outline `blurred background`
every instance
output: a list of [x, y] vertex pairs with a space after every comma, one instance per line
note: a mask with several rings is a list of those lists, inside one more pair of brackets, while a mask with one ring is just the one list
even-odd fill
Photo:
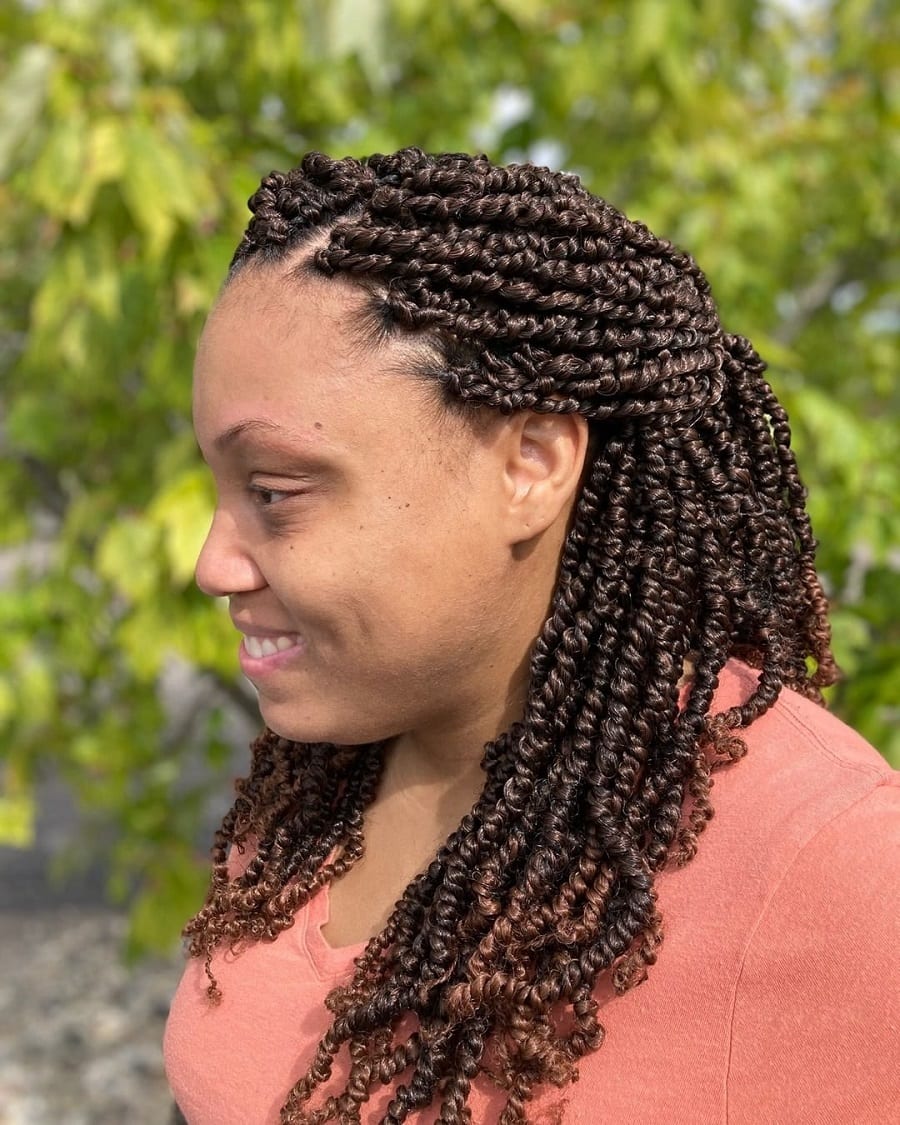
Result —
[[178, 929], [203, 898], [207, 846], [257, 722], [252, 695], [236, 678], [235, 644], [227, 617], [191, 585], [194, 559], [208, 525], [213, 497], [189, 428], [190, 375], [194, 343], [246, 221], [245, 201], [266, 171], [291, 167], [309, 148], [357, 156], [413, 144], [432, 150], [480, 150], [501, 161], [526, 160], [580, 173], [589, 188], [692, 252], [710, 278], [727, 329], [749, 336], [769, 362], [771, 380], [790, 413], [834, 615], [835, 648], [847, 678], [831, 692], [832, 707], [900, 766], [900, 492], [898, 342], [900, 335], [900, 7], [891, 0], [482, 0], [6, 0], [0, 11], [0, 927], [0, 1121], [10, 1125], [166, 1122], [169, 1111], [157, 1045], [178, 966]]

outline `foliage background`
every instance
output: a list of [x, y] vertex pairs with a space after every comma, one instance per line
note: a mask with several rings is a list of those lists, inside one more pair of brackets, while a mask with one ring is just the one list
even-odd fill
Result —
[[[112, 894], [131, 898], [133, 951], [170, 942], [201, 895], [206, 876], [196, 825], [209, 792], [228, 789], [226, 715], [253, 707], [236, 678], [231, 625], [192, 585], [193, 562], [208, 523], [212, 497], [188, 425], [193, 344], [245, 223], [245, 200], [268, 169], [290, 167], [307, 148], [360, 155], [413, 143], [432, 149], [480, 149], [503, 161], [526, 158], [580, 172], [590, 188], [693, 252], [713, 282], [727, 328], [750, 336], [771, 364], [771, 378], [791, 414], [834, 613], [835, 645], [848, 678], [833, 692], [833, 707], [900, 765], [900, 549], [898, 427], [898, 194], [900, 190], [900, 7], [888, 0], [296, 0], [12, 0], [0, 9], [0, 555], [0, 744], [3, 748], [0, 840], [27, 845], [33, 828], [35, 782], [46, 769], [60, 770], [80, 797], [96, 846], [108, 850]], [[173, 717], [164, 688], [172, 668], [189, 668], [201, 704]]]

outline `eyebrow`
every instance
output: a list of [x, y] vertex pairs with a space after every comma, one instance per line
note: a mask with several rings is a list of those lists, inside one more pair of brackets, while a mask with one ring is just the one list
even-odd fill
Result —
[[238, 422], [226, 429], [213, 440], [213, 447], [216, 451], [222, 453], [245, 438], [261, 435], [301, 440], [301, 435], [275, 423], [262, 419], [247, 419]]
[[320, 446], [321, 438], [312, 438], [309, 433], [283, 426], [265, 419], [246, 419], [233, 424], [212, 440], [212, 447], [219, 456], [226, 456], [229, 450], [246, 445], [248, 451], [257, 444], [266, 453], [279, 460], [280, 464], [292, 466], [291, 472], [301, 472], [323, 478], [333, 478], [339, 473], [340, 447], [336, 449], [324, 443]]

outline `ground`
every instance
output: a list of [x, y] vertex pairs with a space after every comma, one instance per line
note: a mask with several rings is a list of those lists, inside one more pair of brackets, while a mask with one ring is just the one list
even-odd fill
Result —
[[68, 905], [28, 911], [5, 910], [0, 918], [0, 1125], [169, 1125], [172, 1119], [172, 1102], [162, 1069], [161, 1038], [170, 999], [180, 972], [180, 957], [143, 963], [129, 971], [120, 959], [125, 918], [101, 907]]
[[28, 851], [0, 847], [0, 1125], [172, 1125], [172, 1102], [162, 1068], [161, 1040], [169, 1003], [181, 971], [180, 952], [166, 959], [146, 960], [130, 970], [121, 958], [126, 918], [106, 905], [102, 871], [54, 879], [50, 873], [55, 856], [76, 844], [79, 818], [66, 789], [56, 781], [41, 786], [36, 843]]

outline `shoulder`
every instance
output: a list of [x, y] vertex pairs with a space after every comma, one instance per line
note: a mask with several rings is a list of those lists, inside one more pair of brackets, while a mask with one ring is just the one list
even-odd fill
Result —
[[748, 756], [734, 771], [735, 779], [746, 769], [753, 783], [754, 821], [768, 821], [768, 829], [756, 830], [768, 845], [758, 862], [771, 869], [767, 891], [747, 936], [733, 1000], [728, 1075], [729, 1122], [765, 1120], [871, 1122], [893, 1119], [900, 1102], [900, 964], [896, 956], [900, 934], [900, 777], [861, 737], [823, 709], [787, 691], [772, 710], [747, 732]]
[[896, 954], [900, 940], [900, 783], [888, 778], [826, 822], [797, 853], [763, 909], [750, 936], [737, 982], [732, 1019], [728, 1083], [731, 1122], [766, 1120], [866, 1122], [893, 1121], [900, 1106], [900, 966]]
[[[855, 771], [868, 776], [889, 776], [893, 771], [879, 753], [859, 734], [827, 709], [785, 687], [771, 708], [741, 733], [750, 749], [781, 758], [786, 767], [792, 758], [800, 765], [813, 763], [821, 770]], [[755, 689], [758, 673], [738, 661], [730, 661], [722, 671], [713, 706], [716, 712], [746, 701]], [[803, 755], [808, 762], [800, 760]]]
[[[716, 835], [725, 833], [744, 854], [752, 847], [762, 861], [766, 856], [771, 862], [770, 875], [784, 871], [789, 863], [826, 826], [883, 785], [894, 793], [900, 776], [868, 742], [829, 711], [786, 688], [772, 707], [741, 734], [748, 750], [744, 759], [714, 774], [713, 802], [716, 810]], [[756, 673], [740, 663], [730, 662], [723, 674], [713, 707], [719, 711], [745, 701], [755, 688]], [[853, 817], [847, 817], [843, 831], [853, 832]]]

